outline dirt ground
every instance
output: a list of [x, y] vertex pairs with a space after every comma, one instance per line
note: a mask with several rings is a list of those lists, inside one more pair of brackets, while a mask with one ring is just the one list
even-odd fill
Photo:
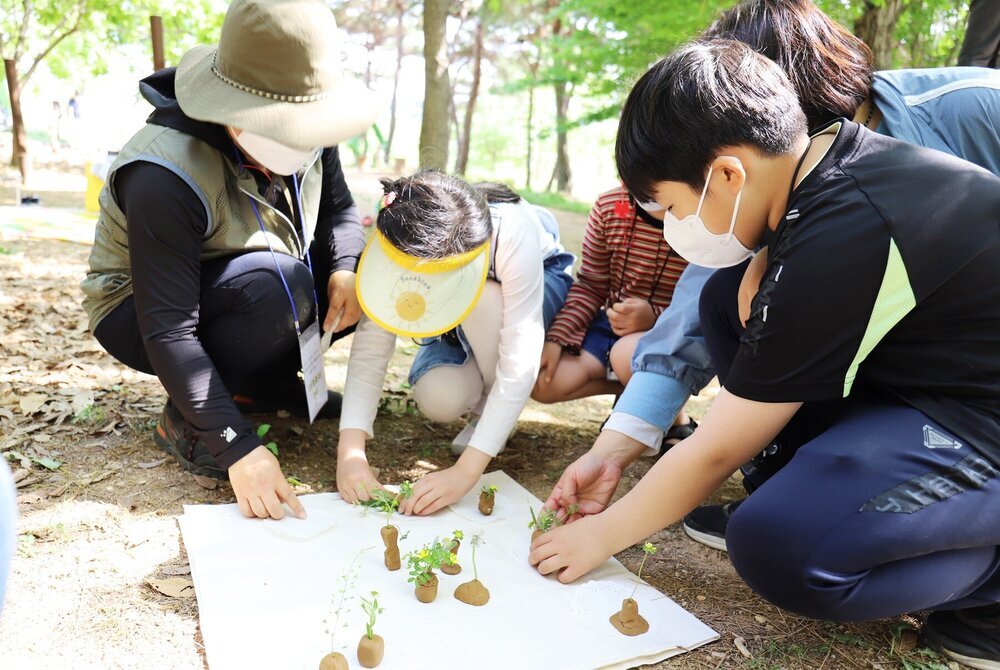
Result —
[[[88, 333], [77, 286], [85, 271], [88, 247], [58, 240], [0, 240], [0, 444], [18, 478], [19, 507], [18, 548], [0, 626], [0, 668], [25, 669], [204, 668], [205, 664], [187, 559], [176, 521], [185, 504], [233, 502], [228, 485], [210, 491], [200, 486], [153, 446], [151, 432], [165, 397], [155, 379], [126, 369], [104, 353]], [[818, 669], [857, 668], [956, 669], [916, 644], [915, 619], [901, 618], [846, 625], [816, 622], [783, 613], [758, 598], [739, 580], [725, 555], [689, 541], [677, 525], [650, 538], [661, 550], [646, 564], [646, 579], [719, 632], [721, 640], [654, 667], [688, 669], [761, 668]], [[566, 465], [590, 447], [610, 407], [610, 397], [553, 406], [529, 405], [507, 449], [494, 463], [543, 500]], [[413, 346], [398, 349], [370, 453], [385, 482], [413, 479], [454, 462], [447, 445], [461, 425], [432, 425], [413, 412], [404, 383]], [[299, 493], [334, 491], [336, 421], [310, 425], [296, 418], [255, 417], [271, 424], [285, 473], [300, 482]], [[350, 341], [343, 341], [327, 355], [328, 380], [333, 388], [341, 388]], [[627, 490], [652, 464], [645, 460], [629, 469], [618, 492]], [[717, 389], [710, 388], [688, 406], [693, 416], [701, 416]], [[739, 482], [730, 481], [715, 494], [716, 501], [741, 497]], [[634, 571], [642, 554], [634, 548], [617, 557]], [[76, 203], [80, 195], [68, 194], [66, 204]]]

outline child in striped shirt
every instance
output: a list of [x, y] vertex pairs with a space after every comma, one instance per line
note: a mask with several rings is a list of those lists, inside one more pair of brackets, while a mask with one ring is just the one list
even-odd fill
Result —
[[[637, 207], [625, 189], [620, 187], [602, 193], [592, 208], [585, 232], [581, 268], [564, 304], [546, 335], [539, 375], [532, 396], [538, 402], [555, 403], [599, 394], [619, 394], [631, 376], [631, 360], [637, 343], [670, 303], [674, 288], [687, 262], [672, 250], [663, 238], [661, 220]], [[675, 425], [689, 424], [688, 418], [681, 412]]]

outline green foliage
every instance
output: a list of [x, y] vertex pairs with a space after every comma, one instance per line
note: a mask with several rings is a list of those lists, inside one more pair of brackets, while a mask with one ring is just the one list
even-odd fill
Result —
[[361, 596], [361, 607], [367, 616], [366, 624], [366, 636], [370, 641], [374, 635], [373, 631], [377, 616], [383, 613], [384, 609], [380, 607], [379, 603], [377, 599], [378, 591], [371, 591], [371, 600]]
[[531, 514], [531, 520], [527, 527], [543, 532], [547, 532], [553, 528], [561, 525], [555, 511], [542, 507], [536, 517], [532, 508], [528, 508]]
[[[259, 426], [256, 431], [257, 436], [262, 442], [272, 426], [266, 423]], [[273, 455], [277, 457], [279, 452], [277, 443], [272, 440], [263, 445], [263, 446], [270, 451]]]
[[407, 581], [419, 586], [427, 585], [431, 580], [432, 571], [438, 569], [443, 565], [456, 565], [457, 557], [451, 550], [451, 543], [445, 544], [436, 537], [433, 542], [429, 543], [419, 550], [411, 552], [405, 556], [410, 576]]
[[569, 198], [562, 194], [553, 192], [541, 192], [524, 190], [520, 190], [519, 193], [526, 200], [532, 204], [549, 209], [556, 209], [575, 213], [585, 215], [589, 214], [591, 206], [590, 204]]
[[481, 488], [481, 492], [491, 499], [495, 497], [495, 493], [498, 491], [498, 487], [491, 485], [483, 485]]
[[352, 591], [355, 585], [359, 568], [358, 562], [363, 553], [372, 548], [368, 547], [358, 552], [352, 560], [348, 567], [338, 579], [340, 586], [331, 598], [332, 614], [332, 624], [329, 615], [325, 622], [327, 626], [326, 633], [330, 636], [331, 648], [333, 648], [337, 631], [340, 626], [341, 617], [346, 617], [350, 610], [350, 603], [353, 598]]
[[388, 525], [392, 515], [398, 508], [402, 500], [411, 498], [413, 494], [412, 484], [407, 480], [401, 484], [399, 493], [393, 493], [387, 489], [375, 488], [370, 491], [370, 496], [369, 500], [356, 502], [357, 505], [375, 510], [386, 515], [386, 525]]

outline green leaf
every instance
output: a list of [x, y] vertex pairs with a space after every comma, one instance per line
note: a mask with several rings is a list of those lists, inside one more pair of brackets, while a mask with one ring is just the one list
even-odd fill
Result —
[[60, 461], [56, 460], [46, 457], [40, 458], [32, 458], [31, 460], [37, 464], [49, 470], [54, 471], [58, 469], [63, 463]]
[[270, 424], [264, 423], [266, 424], [262, 424], [258, 427], [256, 432], [258, 437], [262, 439], [265, 437], [271, 428]]
[[273, 455], [278, 456], [278, 448], [277, 444], [273, 441], [271, 441], [264, 445], [266, 449], [268, 449]]

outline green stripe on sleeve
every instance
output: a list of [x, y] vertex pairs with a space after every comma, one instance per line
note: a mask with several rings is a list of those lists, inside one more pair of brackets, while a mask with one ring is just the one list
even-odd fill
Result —
[[915, 307], [916, 300], [908, 279], [908, 275], [900, 253], [894, 241], [890, 238], [887, 264], [884, 276], [863, 339], [845, 377], [843, 397], [849, 395], [860, 365], [889, 331]]

